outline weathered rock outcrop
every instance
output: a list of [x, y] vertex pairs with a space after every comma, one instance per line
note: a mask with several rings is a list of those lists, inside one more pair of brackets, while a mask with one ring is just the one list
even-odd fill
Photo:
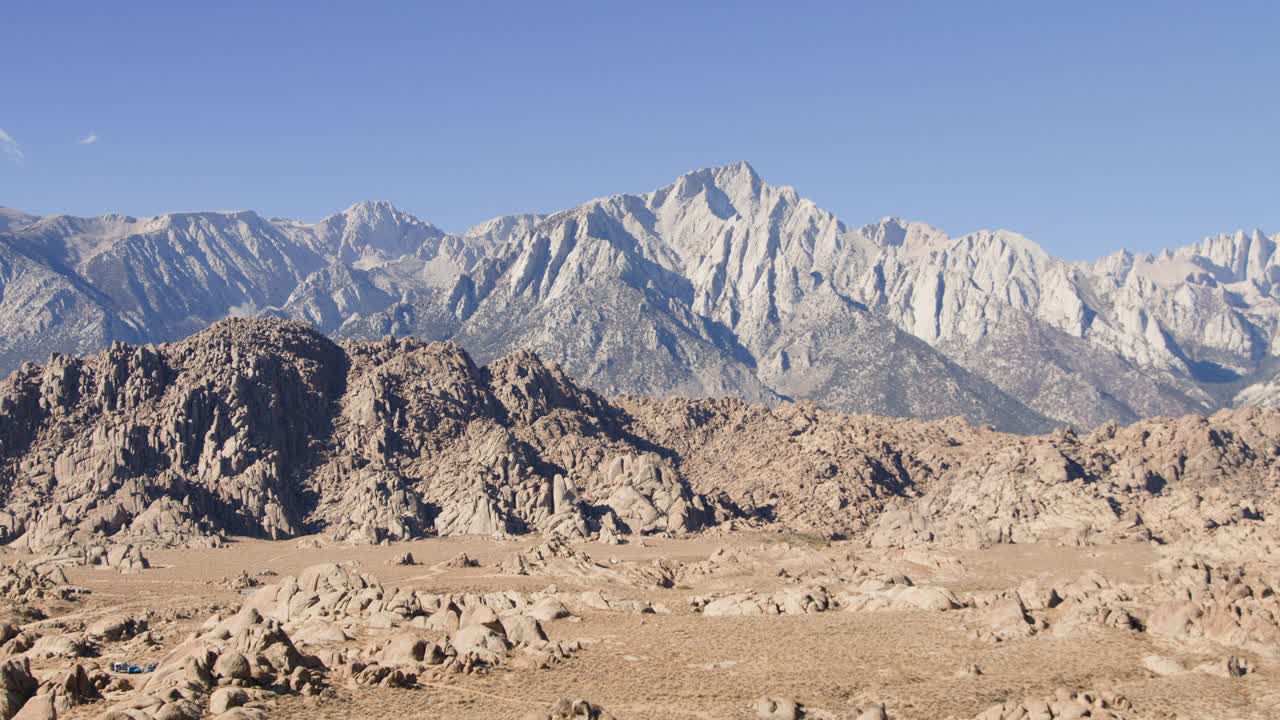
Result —
[[610, 713], [605, 709], [586, 700], [564, 698], [552, 704], [548, 712], [533, 711], [524, 715], [521, 720], [615, 720], [615, 716]]
[[232, 534], [278, 538], [322, 531], [340, 542], [373, 543], [439, 534], [510, 535], [533, 532], [573, 539], [595, 535], [614, 543], [628, 534], [691, 532], [726, 521], [861, 538], [878, 547], [903, 547], [932, 542], [969, 546], [1013, 542], [1183, 541], [1258, 548], [1280, 546], [1273, 519], [1280, 510], [1280, 411], [1247, 409], [1105, 427], [1083, 436], [1067, 431], [1036, 437], [1007, 435], [954, 420], [927, 422], [846, 416], [801, 403], [768, 409], [739, 401], [623, 398], [612, 402], [579, 387], [558, 368], [525, 351], [483, 368], [456, 345], [403, 339], [335, 344], [307, 326], [275, 320], [228, 320], [178, 343], [134, 348], [118, 344], [94, 357], [53, 356], [46, 366], [25, 365], [0, 384], [0, 540], [56, 558], [137, 572], [147, 566], [139, 545], [216, 546]]
[[81, 591], [72, 586], [64, 571], [57, 566], [41, 565], [34, 567], [22, 562], [0, 564], [0, 596], [10, 601], [29, 602], [47, 599], [68, 599]]
[[649, 564], [638, 564], [633, 562], [613, 563], [605, 565], [596, 562], [586, 553], [572, 548], [562, 536], [554, 535], [543, 542], [526, 551], [514, 553], [500, 564], [499, 572], [511, 575], [543, 574], [588, 580], [607, 581], [646, 587], [670, 588], [674, 581], [675, 569], [673, 565], [662, 561], [654, 561]]
[[1053, 696], [1042, 699], [1029, 699], [1022, 701], [1012, 701], [994, 706], [976, 716], [973, 720], [1020, 720], [1024, 718], [1044, 718], [1051, 720], [1058, 718], [1090, 718], [1098, 720], [1123, 720], [1127, 718], [1139, 718], [1126, 698], [1109, 692], [1086, 692], [1073, 693], [1061, 688]]
[[1168, 558], [1154, 569], [1154, 584], [1148, 593], [1153, 607], [1144, 624], [1148, 632], [1183, 641], [1205, 641], [1271, 656], [1280, 655], [1280, 601], [1271, 582], [1241, 566], [1212, 564], [1201, 557], [1183, 557]]
[[42, 368], [26, 365], [0, 385], [0, 422], [6, 497], [2, 539], [35, 549], [73, 544], [100, 546], [105, 535], [117, 543], [131, 537], [179, 543], [206, 542], [224, 532], [280, 537], [297, 533], [304, 523], [299, 500], [308, 468], [314, 465], [313, 442], [328, 435], [332, 404], [344, 381], [345, 357], [339, 348], [319, 335], [276, 323], [227, 322], [186, 341], [169, 346], [131, 348], [118, 344], [102, 354], [82, 359], [56, 355]]
[[0, 720], [10, 720], [36, 692], [40, 683], [32, 676], [29, 662], [26, 658], [5, 660], [0, 666]]
[[[422, 679], [438, 679], [442, 674], [481, 672], [504, 666], [527, 669], [545, 668], [564, 660], [581, 647], [577, 642], [550, 641], [541, 624], [568, 614], [552, 595], [510, 592], [437, 595], [404, 588], [386, 587], [353, 564], [324, 563], [255, 590], [233, 614], [209, 616], [201, 628], [172, 650], [136, 692], [112, 705], [102, 720], [151, 720], [215, 716], [237, 707], [258, 708], [282, 694], [318, 695], [338, 679], [359, 687], [412, 688]], [[53, 680], [53, 704], [71, 702], [77, 695], [56, 688], [82, 688], [79, 678], [59, 678]], [[25, 681], [24, 664], [13, 664], [12, 687], [19, 696], [35, 694], [34, 685]], [[348, 646], [353, 637], [369, 641], [362, 649]]]

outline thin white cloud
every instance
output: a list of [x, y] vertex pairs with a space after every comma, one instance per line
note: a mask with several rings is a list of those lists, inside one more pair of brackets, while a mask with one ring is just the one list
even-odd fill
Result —
[[19, 143], [1, 127], [0, 129], [0, 154], [8, 155], [12, 158], [14, 162], [21, 164], [24, 159], [24, 155]]
[[95, 131], [91, 131], [87, 136], [78, 141], [79, 144], [84, 145], [91, 145], [97, 142], [100, 138]]

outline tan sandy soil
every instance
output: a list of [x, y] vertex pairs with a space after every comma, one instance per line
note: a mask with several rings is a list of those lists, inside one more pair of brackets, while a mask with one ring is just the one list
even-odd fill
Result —
[[[152, 568], [134, 576], [86, 568], [68, 568], [71, 582], [92, 591], [75, 602], [48, 604], [48, 626], [71, 625], [109, 615], [153, 611], [160, 646], [140, 656], [107, 644], [97, 661], [158, 661], [217, 608], [236, 609], [245, 595], [219, 583], [242, 572], [293, 575], [316, 563], [354, 561], [388, 587], [408, 587], [434, 593], [553, 589], [568, 594], [603, 586], [620, 596], [662, 604], [670, 615], [596, 610], [569, 603], [577, 617], [543, 624], [551, 639], [592, 641], [569, 659], [546, 670], [497, 669], [427, 681], [415, 689], [366, 688], [335, 681], [332, 697], [285, 697], [269, 708], [271, 718], [514, 718], [564, 697], [586, 697], [622, 718], [753, 718], [755, 700], [763, 695], [796, 699], [817, 716], [844, 717], [870, 701], [885, 703], [891, 718], [968, 718], [1003, 700], [1051, 695], [1056, 688], [1116, 690], [1126, 696], [1143, 717], [1226, 718], [1280, 718], [1280, 677], [1273, 660], [1236, 649], [1177, 643], [1145, 633], [1098, 627], [1059, 637], [1047, 632], [997, 643], [970, 634], [977, 611], [888, 610], [745, 617], [708, 617], [691, 611], [689, 596], [734, 590], [773, 591], [787, 585], [778, 568], [847, 566], [849, 558], [963, 594], [1015, 587], [1029, 577], [1059, 587], [1092, 570], [1117, 583], [1149, 583], [1149, 567], [1161, 557], [1153, 546], [1141, 544], [1071, 548], [1024, 544], [954, 552], [873, 551], [847, 543], [823, 543], [766, 534], [738, 533], [685, 539], [646, 539], [645, 545], [576, 545], [602, 564], [665, 558], [695, 564], [721, 548], [752, 549], [763, 543], [781, 548], [744, 567], [666, 589], [589, 582], [565, 576], [499, 574], [497, 566], [514, 552], [535, 544], [454, 537], [378, 546], [328, 545], [307, 549], [295, 541], [239, 540], [222, 549], [150, 551]], [[1251, 659], [1255, 671], [1239, 679], [1194, 672], [1160, 678], [1143, 666], [1143, 657], [1160, 654], [1189, 667], [1230, 654]], [[463, 552], [482, 563], [476, 568], [446, 568], [440, 564]], [[59, 717], [96, 717], [107, 705], [99, 701]], [[417, 566], [391, 566], [386, 562], [407, 550], [418, 560]], [[32, 662], [37, 675], [66, 661]], [[406, 631], [372, 629], [363, 641]], [[975, 676], [959, 672], [975, 664], [982, 672]]]

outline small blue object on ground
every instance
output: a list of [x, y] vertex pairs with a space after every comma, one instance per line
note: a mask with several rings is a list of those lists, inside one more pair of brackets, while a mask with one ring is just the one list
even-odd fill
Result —
[[113, 662], [111, 665], [112, 672], [128, 674], [138, 674], [154, 672], [157, 666], [156, 662], [145, 665], [138, 665], [122, 662]]

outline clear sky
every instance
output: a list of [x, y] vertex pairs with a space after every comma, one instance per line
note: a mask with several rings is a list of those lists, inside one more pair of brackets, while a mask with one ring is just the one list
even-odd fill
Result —
[[989, 226], [1019, 230], [1068, 258], [1092, 257], [1123, 247], [1146, 251], [1241, 227], [1280, 231], [1280, 2], [693, 2], [79, 2], [8, 2], [0, 14], [0, 204], [39, 213], [144, 215], [177, 210], [253, 208], [267, 215], [315, 219], [362, 199], [384, 199], [452, 231], [499, 214], [562, 209], [599, 195], [655, 189], [688, 169], [747, 159], [772, 184], [789, 184], [854, 226], [891, 214], [929, 222], [955, 234]]

